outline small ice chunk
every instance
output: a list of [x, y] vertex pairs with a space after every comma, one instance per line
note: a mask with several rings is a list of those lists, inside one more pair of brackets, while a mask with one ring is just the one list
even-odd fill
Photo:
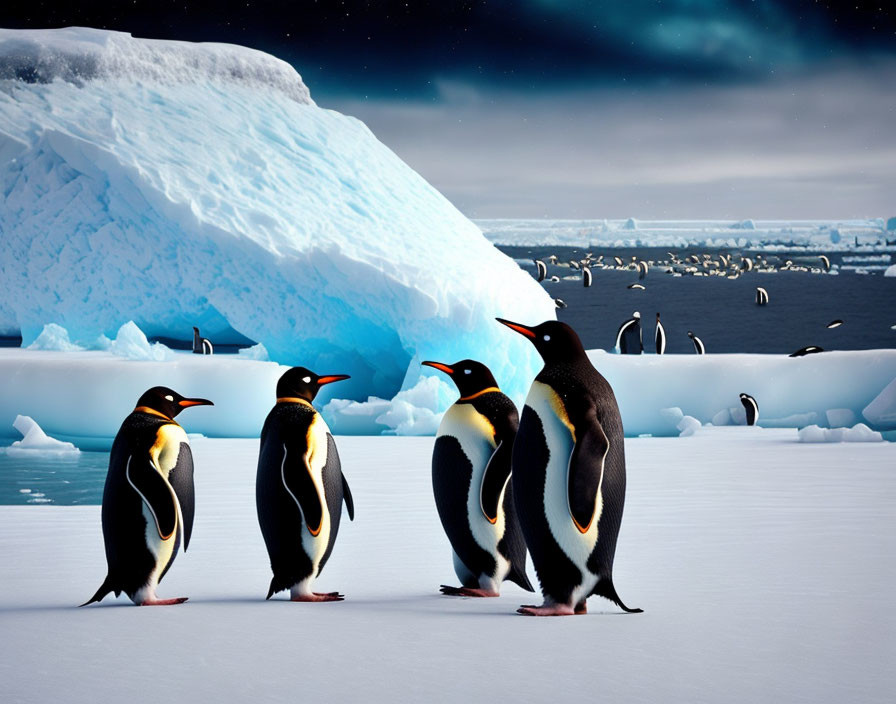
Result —
[[153, 361], [167, 361], [173, 358], [174, 354], [168, 347], [159, 343], [150, 344], [142, 330], [131, 320], [120, 327], [116, 336], [109, 346], [109, 350], [112, 354], [134, 360]]
[[680, 437], [685, 437], [693, 435], [702, 427], [700, 421], [692, 416], [687, 416], [686, 414], [676, 426], [680, 433]]
[[868, 422], [877, 427], [885, 429], [892, 429], [896, 428], [896, 377], [862, 410], [862, 415]]
[[732, 420], [730, 411], [726, 408], [721, 410], [712, 417], [711, 424], [714, 426], [726, 426], [731, 424]]
[[238, 350], [238, 355], [243, 358], [258, 361], [271, 361], [267, 350], [261, 342], [255, 345], [247, 348], [242, 348]]
[[814, 443], [865, 442], [876, 442], [883, 441], [883, 437], [880, 432], [873, 431], [865, 424], [860, 423], [851, 428], [837, 428], [827, 429], [821, 428], [817, 425], [812, 425], [799, 429], [798, 434], [800, 442]]
[[7, 455], [15, 455], [48, 454], [54, 456], [72, 454], [81, 452], [72, 443], [60, 441], [46, 435], [37, 422], [28, 416], [17, 415], [13, 427], [23, 435], [23, 439], [15, 442], [9, 447], [3, 449]]
[[44, 326], [42, 331], [34, 341], [27, 349], [54, 351], [62, 351], [66, 352], [83, 350], [83, 348], [71, 342], [67, 329], [55, 323], [49, 323]]
[[842, 427], [849, 428], [855, 425], [857, 420], [855, 413], [851, 409], [845, 408], [831, 409], [826, 411], [826, 415], [828, 422], [829, 428], [838, 428]]

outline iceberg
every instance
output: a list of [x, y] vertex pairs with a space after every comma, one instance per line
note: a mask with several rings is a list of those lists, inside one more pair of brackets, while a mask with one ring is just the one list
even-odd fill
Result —
[[13, 442], [11, 446], [0, 449], [4, 454], [21, 457], [37, 455], [55, 457], [66, 456], [79, 453], [79, 449], [72, 443], [60, 441], [47, 435], [33, 418], [29, 416], [17, 415], [12, 425], [23, 436], [22, 440]]
[[537, 354], [492, 321], [499, 316], [533, 323], [555, 318], [553, 302], [539, 285], [481, 235], [481, 231], [357, 120], [317, 106], [293, 67], [263, 52], [231, 45], [136, 39], [125, 33], [82, 28], [0, 31], [0, 187], [6, 199], [0, 217], [4, 241], [0, 267], [0, 331], [19, 331], [27, 347], [51, 320], [68, 329], [73, 343], [89, 346], [131, 320], [148, 336], [187, 339], [194, 324], [213, 342], [262, 342], [272, 361], [352, 376], [341, 391], [356, 401], [372, 395], [389, 400], [422, 377], [412, 359], [480, 359], [506, 380], [507, 392], [521, 401], [538, 364]]

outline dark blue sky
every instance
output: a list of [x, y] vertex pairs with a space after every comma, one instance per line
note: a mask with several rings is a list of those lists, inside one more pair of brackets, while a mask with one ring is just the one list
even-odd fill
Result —
[[896, 82], [896, 20], [883, 1], [836, 3], [793, 1], [631, 0], [624, 2], [553, 0], [424, 3], [414, 2], [226, 2], [155, 1], [66, 3], [11, 1], [0, 6], [0, 26], [26, 28], [79, 25], [117, 29], [145, 37], [238, 43], [267, 51], [295, 64], [319, 104], [353, 114], [368, 123], [378, 136], [471, 216], [629, 217], [843, 217], [892, 214], [892, 159], [896, 156], [894, 86]]

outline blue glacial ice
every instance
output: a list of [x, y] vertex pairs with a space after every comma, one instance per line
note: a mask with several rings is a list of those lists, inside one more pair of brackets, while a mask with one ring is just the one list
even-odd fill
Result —
[[193, 324], [215, 342], [235, 341], [240, 335], [262, 344], [273, 361], [305, 365], [321, 373], [350, 373], [340, 392], [348, 399], [391, 398], [421, 381], [418, 360], [478, 358], [490, 366], [519, 402], [539, 364], [533, 349], [492, 321], [496, 315], [532, 324], [555, 316], [552, 302], [540, 286], [486, 240], [475, 226], [356, 119], [316, 106], [300, 77], [290, 65], [264, 53], [236, 46], [136, 39], [127, 34], [82, 28], [0, 32], [0, 185], [6, 202], [0, 212], [0, 334], [21, 333], [25, 347], [35, 341], [50, 321], [68, 329], [71, 344], [93, 347], [101, 335], [111, 338], [129, 320], [149, 336], [189, 337]]

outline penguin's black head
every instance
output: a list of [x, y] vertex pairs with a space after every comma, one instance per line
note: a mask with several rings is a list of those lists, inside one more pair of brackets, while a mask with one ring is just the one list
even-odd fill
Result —
[[309, 402], [313, 401], [321, 387], [327, 384], [351, 378], [347, 375], [334, 375], [320, 376], [303, 367], [293, 367], [282, 375], [277, 384], [276, 394], [278, 398], [300, 398]]
[[534, 327], [530, 327], [496, 317], [496, 320], [524, 336], [534, 345], [546, 363], [574, 361], [586, 357], [584, 348], [576, 332], [568, 325], [559, 321], [546, 321]]
[[138, 400], [137, 407], [149, 408], [162, 414], [172, 419], [185, 408], [198, 405], [214, 405], [210, 400], [199, 398], [185, 398], [168, 387], [158, 386], [147, 390]]
[[421, 364], [435, 368], [451, 376], [459, 391], [462, 398], [467, 397], [490, 388], [497, 389], [498, 385], [489, 369], [483, 364], [474, 360], [466, 359], [450, 365], [432, 361], [425, 361]]

